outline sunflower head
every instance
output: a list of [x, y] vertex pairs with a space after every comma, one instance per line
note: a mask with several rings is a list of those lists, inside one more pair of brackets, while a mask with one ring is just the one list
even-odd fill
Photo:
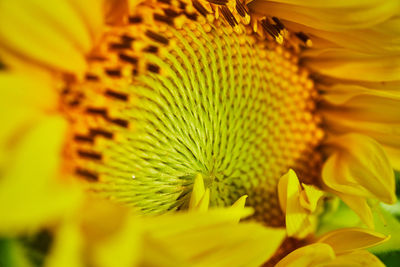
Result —
[[[317, 177], [321, 161], [320, 155], [314, 151], [324, 134], [319, 126], [320, 120], [315, 111], [318, 94], [306, 70], [298, 66], [298, 56], [292, 47], [279, 45], [276, 41], [278, 29], [282, 26], [277, 19], [262, 19], [266, 33], [275, 29], [269, 39], [258, 36], [251, 27], [237, 18], [247, 19], [247, 11], [238, 1], [236, 17], [229, 10], [230, 3], [181, 2], [180, 5], [167, 2], [143, 2], [130, 12], [125, 24], [112, 27], [106, 31], [96, 50], [91, 54], [85, 80], [68, 82], [62, 92], [63, 107], [71, 123], [71, 136], [67, 146], [68, 159], [66, 163], [74, 174], [95, 182], [92, 187], [111, 197], [134, 205], [145, 212], [158, 213], [187, 206], [195, 175], [201, 174], [211, 190], [211, 204], [217, 206], [230, 205], [243, 194], [249, 194], [249, 204], [257, 209], [257, 218], [278, 226], [282, 217], [276, 197], [277, 179], [291, 166], [310, 182]], [[211, 5], [215, 10], [205, 8]]]

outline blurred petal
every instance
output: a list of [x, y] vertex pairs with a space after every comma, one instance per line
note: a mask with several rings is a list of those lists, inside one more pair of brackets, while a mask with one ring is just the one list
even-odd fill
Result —
[[[304, 63], [313, 71], [336, 78], [354, 80], [377, 81], [395, 81], [399, 79], [397, 74], [400, 69], [400, 55], [378, 55], [356, 52], [341, 48], [327, 48], [329, 49], [313, 50], [309, 53], [304, 55]], [[368, 75], [363, 75], [364, 73], [368, 73]]]
[[369, 228], [374, 228], [374, 222], [372, 213], [371, 209], [367, 203], [366, 199], [362, 197], [355, 196], [338, 193], [336, 193], [343, 201], [344, 202], [354, 211]]
[[381, 146], [371, 138], [358, 134], [349, 134], [341, 136], [335, 137], [328, 141], [329, 145], [333, 146], [335, 150], [325, 163], [322, 172], [322, 178], [325, 184], [332, 189], [344, 194], [370, 198], [375, 198], [387, 203], [394, 203], [396, 199], [395, 192], [395, 183], [393, 170], [387, 157]]
[[189, 203], [189, 209], [191, 209], [192, 210], [196, 208], [203, 197], [203, 196], [205, 193], [204, 181], [202, 176], [201, 174], [197, 174], [195, 178], [194, 184]]
[[[18, 136], [24, 135], [24, 132], [42, 117], [44, 112], [48, 112], [56, 109], [58, 101], [55, 93], [51, 85], [52, 81], [48, 76], [42, 73], [35, 73], [36, 77], [23, 75], [24, 74], [4, 71], [0, 72], [0, 120], [2, 127], [0, 134], [0, 166], [4, 165], [9, 158], [10, 145], [17, 142]], [[33, 88], [35, 90], [29, 90]]]
[[319, 201], [323, 195], [323, 192], [314, 186], [312, 185], [308, 185], [303, 183], [302, 186], [303, 190], [300, 197], [300, 202], [302, 207], [310, 212], [312, 212], [316, 211], [317, 207], [317, 205]]
[[362, 267], [366, 266], [371, 267], [384, 267], [385, 265], [375, 256], [371, 253], [367, 251], [361, 251], [354, 251], [353, 252], [337, 256], [333, 261], [329, 263], [325, 263], [320, 265], [315, 266], [332, 267], [350, 266], [355, 267]]
[[[35, 229], [40, 225], [45, 224], [70, 211], [79, 203], [80, 195], [80, 190], [54, 178], [58, 176], [59, 172], [59, 168], [61, 148], [64, 140], [65, 122], [62, 118], [55, 116], [43, 119], [39, 122], [26, 130], [9, 154], [10, 159], [7, 166], [2, 166], [2, 173], [3, 177], [0, 181], [0, 214], [8, 214], [0, 219], [0, 232], [7, 234], [13, 234], [20, 231]], [[40, 156], [37, 155], [40, 150]]]
[[363, 249], [380, 244], [388, 240], [390, 237], [381, 234], [371, 230], [359, 228], [346, 228], [333, 231], [326, 234], [318, 240], [318, 242], [327, 244], [331, 246], [337, 255], [338, 254], [347, 253], [359, 249]]
[[[307, 222], [307, 213], [300, 204], [300, 184], [296, 175], [293, 170], [289, 170], [289, 172], [283, 176], [282, 176], [278, 185], [278, 191], [284, 193], [278, 197], [281, 199], [286, 199], [281, 201], [281, 203], [287, 203], [285, 208], [286, 214], [285, 216], [286, 220], [286, 228], [288, 236], [292, 236], [296, 235]], [[287, 188], [281, 188], [285, 186]]]
[[328, 102], [335, 105], [341, 105], [345, 104], [349, 101], [355, 97], [360, 96], [366, 96], [384, 98], [396, 100], [400, 100], [400, 96], [398, 92], [398, 89], [400, 85], [399, 81], [381, 83], [383, 82], [376, 82], [356, 81], [350, 82], [338, 81], [337, 83], [329, 84], [318, 84], [318, 88], [323, 92], [322, 98]]
[[293, 251], [276, 264], [276, 267], [299, 267], [314, 266], [319, 263], [325, 263], [330, 261], [335, 258], [335, 254], [333, 250], [329, 245], [321, 243], [316, 243], [306, 246], [302, 247]]
[[[204, 227], [210, 224], [223, 224], [230, 223], [236, 225], [237, 218], [243, 218], [247, 217], [253, 213], [253, 210], [249, 208], [240, 209], [234, 208], [227, 208], [223, 209], [212, 209], [208, 211], [206, 216], [202, 213], [178, 213], [173, 216], [161, 216], [155, 221], [150, 220], [146, 222], [146, 227], [151, 231], [155, 230], [155, 237], [159, 238], [163, 238], [169, 235], [173, 235], [175, 233], [184, 232], [188, 232], [192, 230], [192, 229]], [[185, 220], [187, 223], [175, 227], [171, 227], [175, 220]], [[159, 227], [163, 231], [156, 231]], [[178, 219], [182, 217], [186, 219]]]
[[[312, 1], [278, 0], [272, 1], [260, 0], [256, 0], [249, 3], [250, 10], [256, 13], [275, 16], [283, 19], [292, 21], [314, 28], [322, 30], [342, 31], [348, 29], [354, 29], [367, 28], [380, 23], [386, 20], [397, 13], [399, 6], [399, 1], [381, 1], [377, 0], [371, 1], [326, 1], [322, 2]], [[351, 9], [351, 16], [343, 16], [343, 14], [348, 13]]]
[[[296, 32], [303, 32], [309, 34], [313, 44], [312, 48], [318, 50], [333, 48], [344, 48], [353, 51], [362, 52], [368, 54], [373, 54], [386, 55], [398, 53], [400, 50], [399, 26], [400, 20], [398, 17], [392, 17], [388, 20], [375, 26], [362, 29], [352, 29], [344, 31], [328, 31], [305, 26], [305, 25], [287, 20], [282, 20], [282, 22], [289, 30]], [[306, 54], [310, 51], [307, 50], [303, 52]]]
[[400, 171], [400, 148], [394, 148], [390, 146], [384, 146], [384, 149], [389, 158], [390, 161], [394, 169], [395, 169], [398, 171]]
[[140, 218], [132, 215], [127, 207], [117, 205], [107, 200], [96, 197], [87, 197], [80, 207], [77, 207], [73, 213], [62, 221], [57, 229], [55, 239], [55, 243], [48, 258], [46, 267], [88, 266], [105, 267], [115, 266], [116, 261], [120, 267], [136, 266], [141, 248], [139, 244], [142, 237], [142, 228], [140, 224]]
[[244, 209], [246, 200], [248, 197], [249, 196], [245, 195], [241, 197], [233, 204], [232, 205], [231, 207], [233, 208]]
[[104, 7], [107, 6], [107, 2], [112, 0], [87, 0], [85, 1], [73, 0], [69, 1], [70, 5], [74, 7], [74, 8], [79, 14], [87, 27], [88, 31], [90, 32], [91, 38], [94, 43], [99, 37], [102, 32], [104, 24], [104, 14], [108, 9]]
[[322, 195], [322, 192], [312, 186], [306, 185], [300, 186], [300, 183], [294, 171], [290, 169], [288, 173], [282, 176], [278, 185], [278, 195], [282, 209], [287, 214], [285, 215], [286, 221], [286, 229], [288, 236], [295, 236], [298, 238], [303, 238], [315, 229], [315, 219], [312, 213], [316, 208], [318, 201]]
[[[102, 18], [103, 13], [95, 13], [103, 10], [98, 8], [98, 4], [94, 4], [92, 8], [88, 8], [82, 9], [82, 4], [66, 1], [49, 2], [44, 0], [28, 0], [26, 1], [18, 0], [16, 1], [2, 1], [0, 4], [0, 24], [9, 26], [0, 28], [0, 52], [5, 63], [12, 66], [28, 60], [58, 70], [75, 74], [82, 75], [86, 67], [85, 54], [92, 48], [93, 42], [91, 34], [93, 35], [93, 28], [98, 28], [98, 20], [92, 29], [93, 16]], [[90, 12], [94, 15], [85, 15]]]
[[210, 200], [210, 190], [211, 189], [207, 188], [201, 199], [196, 207], [196, 210], [202, 212], [207, 211], [209, 206]]
[[97, 244], [93, 254], [93, 262], [95, 266], [102, 267], [114, 267], [116, 263], [116, 258], [119, 267], [125, 267], [136, 266], [139, 259], [139, 252], [141, 248], [140, 243], [140, 236], [141, 230], [137, 221], [133, 217], [124, 224], [118, 232], [108, 238], [105, 242], [101, 242]]
[[73, 223], [65, 223], [56, 230], [54, 242], [50, 253], [46, 258], [45, 263], [45, 267], [84, 267], [84, 265], [80, 258], [77, 255], [81, 254], [83, 249], [83, 239], [81, 235], [80, 230], [78, 225]]
[[[258, 266], [267, 260], [273, 255], [281, 243], [285, 235], [285, 231], [280, 229], [266, 228], [260, 225], [252, 223], [245, 223], [237, 224], [231, 221], [223, 223], [221, 215], [224, 217], [230, 213], [233, 209], [222, 209], [203, 213], [190, 213], [179, 215], [172, 215], [159, 217], [153, 222], [151, 218], [144, 218], [146, 222], [143, 226], [149, 226], [148, 230], [152, 238], [162, 244], [165, 249], [168, 249], [170, 255], [177, 255], [190, 266]], [[152, 258], [157, 258], [154, 254]]]
[[118, 25], [116, 24], [121, 24], [126, 21], [128, 15], [130, 2], [138, 2], [135, 0], [136, 1], [120, 0], [106, 0], [105, 3], [105, 21], [107, 24]]
[[[246, 200], [248, 197], [249, 196], [245, 195], [241, 197], [231, 206], [232, 209], [236, 209], [243, 210], [245, 209], [245, 206]], [[237, 223], [239, 222], [241, 218], [239, 217], [237, 217], [237, 219], [233, 221]]]

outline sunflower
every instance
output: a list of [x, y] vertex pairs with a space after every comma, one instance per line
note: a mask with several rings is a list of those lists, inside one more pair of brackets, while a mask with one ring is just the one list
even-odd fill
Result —
[[[13, 256], [26, 253], [36, 265], [65, 266], [112, 266], [114, 258], [121, 259], [121, 266], [147, 265], [230, 265], [289, 264], [301, 258], [302, 265], [317, 263], [325, 264], [354, 263], [355, 258], [365, 255], [367, 262], [381, 264], [375, 256], [359, 249], [368, 246], [356, 244], [343, 251], [340, 246], [346, 239], [339, 230], [317, 240], [329, 212], [343, 212], [332, 207], [339, 199], [357, 214], [362, 222], [353, 225], [380, 229], [382, 220], [376, 218], [382, 202], [390, 205], [396, 202], [394, 170], [400, 169], [399, 128], [398, 58], [400, 49], [398, 30], [400, 1], [319, 1], [166, 0], [130, 1], [119, 0], [61, 1], [51, 4], [43, 0], [19, 0], [0, 2], [0, 58], [1, 110], [0, 159], [1, 177], [0, 212], [7, 215], [0, 223], [5, 253], [12, 263], [29, 266], [30, 262]], [[353, 230], [346, 233], [355, 240], [370, 240], [368, 247], [388, 239], [370, 230]], [[50, 240], [44, 248], [38, 245], [45, 235]], [[323, 258], [314, 259], [313, 250], [320, 251]], [[244, 204], [245, 196], [248, 209], [234, 209]], [[232, 214], [232, 209], [246, 212]], [[211, 242], [218, 235], [220, 240]]]

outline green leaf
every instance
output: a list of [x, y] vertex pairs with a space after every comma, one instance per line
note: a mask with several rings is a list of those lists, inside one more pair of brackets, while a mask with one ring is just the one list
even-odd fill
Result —
[[4, 238], [0, 237], [0, 266], [3, 267], [33, 267], [32, 265], [26, 256], [24, 248], [21, 246], [20, 242], [15, 239], [11, 238]]
[[391, 237], [387, 242], [372, 248], [368, 250], [374, 254], [386, 252], [391, 251], [395, 251], [400, 250], [400, 222], [389, 212], [386, 209], [383, 208], [379, 209], [374, 210], [375, 228], [376, 231], [382, 233], [386, 235], [391, 235]]
[[382, 253], [377, 255], [379, 259], [383, 262], [384, 262], [387, 267], [395, 267], [399, 266], [400, 260], [400, 250], [396, 251], [394, 251], [386, 253]]

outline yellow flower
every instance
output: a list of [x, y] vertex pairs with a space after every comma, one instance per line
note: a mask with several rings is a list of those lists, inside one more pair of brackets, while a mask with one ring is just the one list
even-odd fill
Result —
[[[282, 228], [286, 227], [287, 239], [313, 236], [325, 200], [337, 196], [356, 212], [369, 228], [374, 227], [370, 205], [378, 201], [391, 204], [396, 201], [393, 169], [400, 170], [399, 135], [399, 77], [398, 1], [343, 1], [253, 0], [157, 0], [139, 1], [109, 0], [71, 1], [17, 0], [0, 2], [0, 123], [0, 213], [10, 215], [0, 219], [0, 234], [8, 239], [48, 228], [56, 237], [47, 264], [111, 266], [116, 257], [125, 265], [142, 264], [164, 265], [171, 264], [257, 265], [273, 256], [282, 239]], [[331, 260], [352, 261], [355, 254], [335, 250], [335, 244], [323, 242], [313, 245]], [[249, 218], [277, 229], [266, 228], [254, 223], [235, 224], [244, 214], [235, 212], [244, 205], [245, 199], [255, 213]], [[313, 260], [308, 247], [294, 253], [305, 261]], [[88, 227], [101, 219], [105, 226]], [[208, 208], [234, 206], [216, 212]], [[188, 213], [176, 215], [172, 212], [187, 209]], [[138, 249], [129, 256], [129, 247]], [[141, 249], [149, 251], [149, 255], [141, 255]], [[87, 258], [77, 256], [83, 251]], [[94, 193], [96, 198], [84, 196]], [[225, 225], [227, 216], [231, 224]], [[105, 255], [108, 250], [116, 254]]]
[[314, 243], [295, 250], [276, 264], [276, 267], [280, 267], [299, 266], [303, 267], [310, 266], [384, 266], [380, 260], [375, 256], [367, 251], [361, 250], [379, 244], [390, 238], [370, 230], [354, 228], [346, 228], [340, 230], [329, 232]]

